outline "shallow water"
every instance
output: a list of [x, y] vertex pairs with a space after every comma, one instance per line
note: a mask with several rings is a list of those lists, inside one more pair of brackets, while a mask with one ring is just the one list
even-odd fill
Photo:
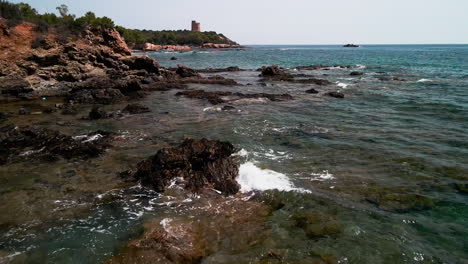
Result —
[[[215, 252], [203, 263], [262, 263], [255, 257], [271, 250], [286, 250], [285, 263], [306, 263], [311, 256], [332, 256], [338, 263], [462, 263], [468, 259], [468, 195], [459, 186], [468, 182], [468, 46], [415, 46], [369, 46], [353, 49], [330, 46], [256, 46], [244, 51], [172, 53], [149, 53], [165, 66], [174, 66], [179, 63], [197, 68], [237, 66], [250, 69], [273, 63], [290, 68], [300, 65], [354, 65], [352, 69], [331, 68], [327, 70], [295, 72], [333, 81], [336, 85], [322, 86], [268, 81], [265, 87], [259, 84], [258, 72], [252, 71], [217, 74], [251, 85], [232, 87], [193, 84], [190, 88], [217, 91], [222, 90], [251, 92], [290, 93], [295, 100], [284, 102], [239, 102], [233, 111], [220, 111], [205, 101], [173, 96], [177, 91], [155, 92], [141, 102], [151, 108], [151, 113], [114, 120], [89, 121], [79, 120], [79, 116], [65, 116], [58, 113], [33, 116], [12, 116], [9, 121], [17, 125], [40, 124], [70, 135], [82, 135], [98, 129], [113, 131], [121, 135], [115, 145], [103, 157], [85, 161], [61, 161], [51, 164], [32, 162], [0, 166], [0, 262], [25, 263], [98, 263], [114, 255], [126, 242], [141, 235], [144, 222], [187, 214], [193, 209], [183, 210], [187, 197], [161, 196], [144, 189], [122, 183], [116, 174], [163, 147], [175, 144], [186, 136], [225, 140], [234, 143], [243, 161], [240, 178], [244, 191], [262, 190], [259, 200], [266, 201], [270, 189], [281, 189], [284, 193], [274, 194], [284, 201], [285, 207], [268, 217], [269, 238], [248, 249]], [[339, 226], [340, 232], [312, 238], [291, 224], [291, 216], [301, 212], [320, 212], [322, 218]], [[324, 91], [341, 90], [346, 94], [345, 100], [325, 96]], [[16, 112], [21, 105], [14, 103], [0, 106], [0, 112]], [[47, 105], [57, 103], [47, 100], [25, 104]], [[310, 88], [320, 90], [318, 95], [303, 93]], [[364, 76], [349, 76], [350, 71], [363, 71]], [[106, 106], [109, 110], [122, 109], [125, 105]], [[92, 107], [83, 105], [83, 115]], [[195, 208], [198, 197], [191, 197]], [[178, 57], [177, 62], [169, 59], [174, 56]]]

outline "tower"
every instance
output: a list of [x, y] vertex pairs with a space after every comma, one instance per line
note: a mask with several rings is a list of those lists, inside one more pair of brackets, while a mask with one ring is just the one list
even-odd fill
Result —
[[191, 26], [191, 31], [194, 32], [201, 32], [201, 27], [200, 23], [199, 23], [194, 20], [193, 19]]

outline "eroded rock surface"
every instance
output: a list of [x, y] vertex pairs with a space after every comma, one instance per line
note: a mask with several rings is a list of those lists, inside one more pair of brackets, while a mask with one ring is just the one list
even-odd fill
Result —
[[61, 157], [66, 159], [81, 158], [89, 158], [96, 157], [103, 153], [110, 145], [112, 138], [112, 134], [107, 132], [99, 131], [85, 135], [73, 137], [62, 134], [56, 131], [44, 128], [34, 127], [18, 127], [11, 125], [0, 127], [0, 165], [13, 162], [39, 158], [52, 161]]

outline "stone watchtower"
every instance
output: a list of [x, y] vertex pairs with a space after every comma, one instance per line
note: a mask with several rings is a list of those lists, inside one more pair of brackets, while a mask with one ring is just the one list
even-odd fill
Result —
[[193, 19], [191, 26], [191, 31], [194, 32], [201, 32], [201, 27], [200, 23], [199, 23], [194, 20]]

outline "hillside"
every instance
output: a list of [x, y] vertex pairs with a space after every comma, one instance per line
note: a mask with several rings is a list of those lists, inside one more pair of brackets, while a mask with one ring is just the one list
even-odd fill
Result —
[[200, 46], [207, 43], [234, 45], [238, 45], [237, 43], [231, 40], [222, 34], [214, 32], [194, 32], [187, 30], [179, 30], [175, 31], [169, 30], [160, 31], [127, 29], [122, 27], [117, 26], [116, 28], [124, 38], [129, 46], [134, 46], [139, 44], [150, 43], [160, 45], [177, 45]]

